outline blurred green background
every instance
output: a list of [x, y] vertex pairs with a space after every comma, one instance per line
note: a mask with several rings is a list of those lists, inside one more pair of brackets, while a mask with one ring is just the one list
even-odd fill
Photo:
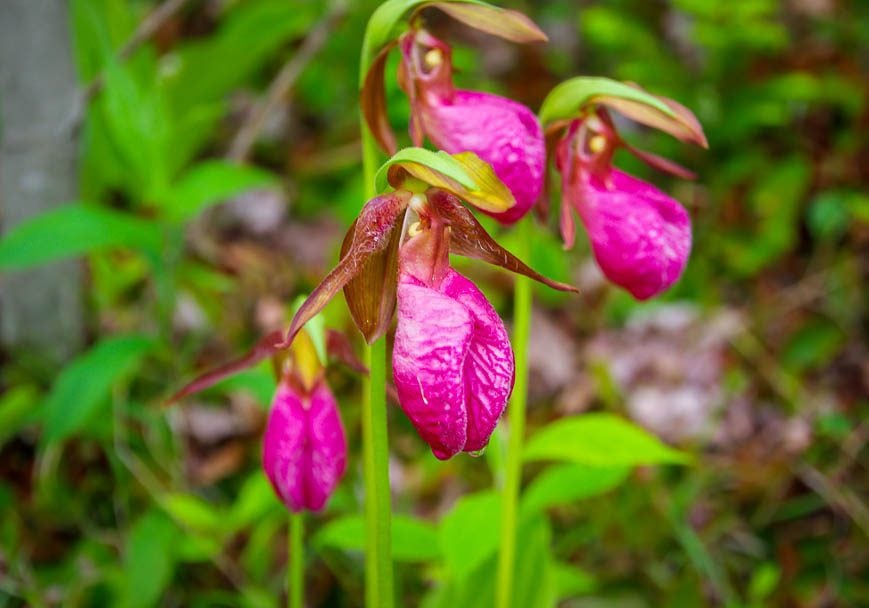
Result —
[[[551, 87], [574, 74], [603, 75], [636, 83], [694, 109], [709, 138], [708, 152], [620, 121], [626, 138], [697, 172], [695, 183], [656, 175], [630, 157], [618, 156], [616, 164], [671, 191], [691, 212], [695, 246], [686, 274], [676, 287], [655, 302], [640, 304], [604, 283], [583, 240], [563, 253], [554, 223], [537, 229], [532, 266], [582, 289], [578, 298], [539, 289], [531, 339], [532, 385], [529, 433], [562, 416], [595, 410], [630, 418], [694, 457], [688, 466], [632, 467], [528, 464], [524, 507], [535, 512], [520, 532], [522, 606], [869, 606], [869, 549], [866, 300], [869, 242], [869, 110], [869, 2], [826, 0], [605, 0], [500, 3], [526, 12], [550, 35], [549, 45], [521, 47], [470, 30], [432, 9], [425, 13], [431, 31], [453, 43], [458, 85], [512, 96], [536, 109]], [[68, 110], [77, 135], [77, 202], [0, 241], [0, 267], [7, 276], [59, 257], [79, 256], [82, 311], [68, 349], [79, 352], [60, 363], [37, 345], [6, 344], [0, 382], [0, 606], [275, 606], [283, 603], [287, 516], [259, 468], [260, 437], [274, 384], [267, 366], [249, 370], [170, 410], [160, 400], [196, 371], [225, 360], [285, 321], [293, 299], [311, 289], [333, 264], [344, 232], [363, 203], [357, 113], [357, 71], [362, 32], [376, 2], [325, 3], [284, 0], [178, 0], [132, 49], [124, 46], [161, 5], [140, 0], [74, 0], [54, 3], [45, 18], [68, 20], [82, 111]], [[437, 462], [397, 408], [390, 408], [390, 431], [398, 587], [401, 606], [486, 606], [490, 592], [503, 447], [497, 433], [485, 457]], [[359, 379], [340, 366], [329, 371], [352, 446], [347, 475], [324, 513], [307, 518], [307, 597], [310, 606], [361, 606], [362, 563]], [[509, 322], [512, 279], [499, 270], [457, 260]], [[391, 121], [406, 143], [407, 102], [395, 82], [395, 56], [386, 72]], [[326, 323], [356, 335], [340, 297], [326, 309]]]

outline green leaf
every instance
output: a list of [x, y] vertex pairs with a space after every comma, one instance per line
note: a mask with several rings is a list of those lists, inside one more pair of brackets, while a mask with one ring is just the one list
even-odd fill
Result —
[[[403, 515], [394, 515], [392, 519], [392, 558], [400, 562], [422, 562], [437, 559], [440, 555], [435, 528], [431, 524], [415, 518]], [[349, 515], [332, 521], [318, 531], [314, 539], [314, 544], [319, 548], [330, 548], [348, 551], [362, 551], [365, 547], [365, 522], [361, 515]]]
[[521, 508], [528, 514], [550, 507], [569, 503], [599, 495], [609, 491], [619, 485], [626, 479], [630, 469], [629, 467], [592, 467], [582, 464], [568, 463], [550, 467], [535, 478], [522, 495]]
[[132, 71], [132, 67], [114, 60], [108, 63], [104, 72], [105, 80], [104, 90], [96, 106], [101, 111], [111, 140], [129, 172], [128, 180], [133, 186], [133, 193], [145, 202], [160, 201], [168, 192], [170, 170], [168, 161], [173, 144], [173, 123], [159, 88], [139, 82]]
[[557, 600], [562, 601], [574, 597], [590, 593], [595, 590], [597, 584], [594, 576], [582, 569], [570, 564], [556, 562], [553, 566], [555, 581], [557, 592]]
[[225, 161], [214, 160], [199, 163], [182, 175], [173, 185], [167, 202], [166, 215], [173, 221], [182, 222], [196, 215], [207, 207], [224, 201], [229, 198], [250, 190], [276, 187], [278, 183], [274, 175], [256, 167], [233, 164]]
[[576, 416], [561, 419], [541, 429], [527, 443], [524, 456], [526, 460], [558, 460], [593, 466], [628, 466], [667, 463], [685, 463], [690, 460], [689, 456], [665, 445], [660, 440], [633, 424], [614, 415], [601, 413]]
[[463, 497], [457, 501], [454, 507], [441, 521], [439, 529], [440, 542], [447, 568], [456, 581], [465, 579], [491, 555], [497, 550], [500, 537], [500, 522], [501, 498], [499, 494], [493, 491], [485, 491]]
[[84, 428], [92, 417], [98, 413], [101, 405], [105, 404], [113, 386], [137, 367], [143, 357], [155, 345], [151, 339], [140, 335], [127, 335], [105, 339], [74, 360], [59, 373], [44, 404], [44, 442], [48, 444], [65, 439]]
[[163, 592], [170, 582], [175, 562], [175, 541], [179, 532], [176, 526], [163, 514], [158, 511], [150, 511], [137, 521], [128, 535], [124, 558], [125, 604], [128, 608], [144, 608], [156, 605]]
[[20, 269], [109, 247], [127, 247], [152, 252], [160, 252], [163, 232], [158, 224], [121, 213], [80, 204], [70, 204], [40, 215], [15, 227], [0, 242], [0, 269]]
[[34, 387], [26, 385], [10, 387], [0, 398], [0, 447], [26, 425], [34, 421], [41, 412], [38, 393]]
[[225, 518], [219, 509], [195, 495], [183, 493], [170, 493], [163, 496], [159, 503], [170, 517], [183, 527], [195, 532], [210, 533], [220, 536], [227, 531]]
[[228, 517], [228, 526], [234, 530], [252, 526], [273, 510], [280, 509], [283, 513], [283, 507], [276, 497], [269, 481], [262, 471], [258, 469], [248, 477], [238, 494]]
[[545, 125], [552, 122], [576, 117], [580, 110], [600, 97], [609, 97], [641, 103], [649, 106], [673, 119], [677, 119], [677, 114], [656, 96], [622, 82], [602, 77], [579, 76], [563, 82], [553, 88], [544, 100], [539, 113], [541, 122]]
[[[551, 530], [546, 518], [537, 516], [522, 522], [517, 531], [517, 544], [519, 548], [516, 558], [511, 594], [512, 605], [526, 608], [550, 608], [555, 605], [557, 590], [551, 550]], [[495, 544], [471, 571], [461, 578], [456, 578], [450, 570], [446, 579], [424, 603], [425, 608], [475, 608], [495, 605], [495, 586], [498, 563], [496, 536]], [[474, 531], [469, 531], [464, 547], [476, 541]], [[498, 524], [497, 513], [490, 514], [496, 528]]]

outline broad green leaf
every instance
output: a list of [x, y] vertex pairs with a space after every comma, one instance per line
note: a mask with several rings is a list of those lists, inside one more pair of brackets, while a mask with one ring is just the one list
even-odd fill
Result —
[[[440, 555], [435, 528], [431, 524], [415, 518], [403, 515], [395, 515], [392, 519], [392, 558], [400, 562], [421, 562], [437, 559]], [[318, 531], [313, 541], [317, 547], [339, 549], [347, 551], [362, 551], [365, 547], [365, 522], [361, 515], [350, 515], [332, 521]]]
[[183, 174], [173, 185], [166, 206], [165, 212], [168, 218], [174, 221], [185, 221], [196, 215], [207, 207], [224, 201], [229, 198], [250, 190], [276, 187], [278, 182], [274, 175], [256, 167], [240, 165], [218, 160], [199, 163]]
[[133, 185], [133, 193], [139, 196], [142, 202], [152, 203], [160, 200], [167, 194], [170, 174], [168, 160], [172, 146], [173, 124], [159, 88], [138, 81], [132, 71], [132, 66], [112, 61], [106, 67], [104, 88], [96, 106], [102, 113], [111, 140], [129, 172], [128, 182]]
[[59, 373], [44, 404], [44, 443], [51, 443], [65, 439], [84, 428], [98, 412], [101, 405], [106, 404], [112, 387], [125, 376], [133, 371], [147, 352], [153, 348], [154, 341], [142, 335], [125, 335], [102, 340], [86, 352], [79, 356]]
[[225, 518], [221, 510], [195, 495], [183, 493], [168, 493], [159, 500], [162, 507], [170, 517], [183, 527], [195, 532], [215, 533], [219, 536], [227, 531]]
[[250, 475], [241, 488], [228, 516], [229, 527], [235, 530], [254, 525], [271, 511], [277, 509], [283, 512], [283, 506], [276, 497], [269, 481], [261, 469], [258, 469]]
[[[551, 532], [547, 519], [537, 516], [523, 522], [517, 531], [517, 553], [511, 593], [512, 605], [526, 608], [550, 608], [555, 605], [557, 590], [551, 550]], [[496, 536], [495, 543], [487, 553], [467, 575], [458, 578], [448, 570], [448, 577], [422, 605], [426, 608], [473, 608], [495, 605], [495, 585], [498, 561]], [[468, 536], [464, 541], [466, 546], [477, 541], [474, 530], [468, 530]], [[496, 512], [491, 514], [495, 527], [499, 526]]]
[[526, 514], [536, 512], [552, 506], [565, 504], [599, 495], [609, 491], [619, 485], [626, 479], [630, 469], [629, 467], [592, 467], [582, 464], [568, 463], [549, 467], [534, 479], [522, 494], [521, 507]]
[[73, 36], [73, 47], [77, 70], [82, 81], [89, 81], [95, 78], [110, 57], [129, 37], [134, 27], [134, 21], [129, 9], [129, 3], [124, 0], [72, 0], [68, 3]]
[[144, 608], [156, 605], [163, 592], [170, 582], [175, 562], [175, 542], [179, 532], [177, 528], [165, 515], [158, 511], [150, 511], [137, 521], [129, 532], [124, 557], [125, 605], [129, 608]]
[[158, 224], [126, 214], [82, 204], [70, 204], [40, 215], [15, 227], [0, 240], [0, 269], [20, 269], [109, 247], [126, 247], [151, 252], [160, 252], [162, 240], [162, 230]]
[[688, 455], [669, 447], [652, 435], [635, 425], [612, 414], [599, 413], [581, 415], [560, 419], [539, 430], [527, 443], [524, 455], [526, 460], [557, 460], [593, 466], [628, 466], [667, 463], [687, 463], [690, 459]]
[[553, 567], [558, 602], [574, 597], [587, 594], [595, 590], [597, 584], [593, 575], [571, 564], [556, 562]]
[[41, 412], [38, 393], [33, 386], [24, 385], [9, 388], [0, 398], [0, 447], [26, 425], [36, 420]]
[[185, 112], [194, 112], [215, 102], [223, 101], [226, 95], [238, 87], [289, 41], [306, 33], [322, 12], [323, 4], [280, 0], [246, 0], [245, 2], [229, 3], [233, 7], [223, 15], [217, 31], [209, 37], [196, 39], [181, 46], [180, 50], [167, 58], [169, 73], [163, 83], [176, 114], [180, 116]]
[[457, 501], [454, 507], [440, 522], [439, 531], [440, 543], [447, 569], [456, 580], [462, 580], [471, 575], [498, 547], [500, 535], [500, 522], [501, 498], [499, 494], [493, 491], [485, 491], [463, 497]]

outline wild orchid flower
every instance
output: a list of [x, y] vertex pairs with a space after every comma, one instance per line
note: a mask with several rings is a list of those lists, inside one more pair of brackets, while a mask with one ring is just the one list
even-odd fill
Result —
[[[515, 203], [510, 193], [491, 168], [470, 152], [452, 156], [411, 148], [394, 155], [380, 175], [395, 189], [371, 200], [363, 208], [344, 240], [340, 261], [299, 308], [287, 333], [275, 332], [264, 337], [247, 355], [199, 377], [175, 395], [174, 400], [201, 390], [220, 379], [265, 358], [293, 347], [300, 331], [342, 288], [354, 321], [368, 341], [372, 342], [387, 332], [398, 304], [398, 319], [393, 357], [394, 377], [399, 404], [437, 457], [445, 460], [460, 451], [477, 452], [484, 448], [506, 405], [513, 383], [513, 356], [505, 327], [479, 289], [449, 266], [449, 253], [480, 259], [527, 276], [561, 291], [576, 291], [573, 287], [544, 278], [497, 244], [460, 200], [484, 210], [506, 210]], [[294, 410], [292, 395], [281, 395], [288, 403], [280, 411]], [[276, 426], [282, 426], [285, 416], [280, 413]]]
[[[514, 380], [514, 359], [507, 332], [502, 321], [480, 290], [471, 282], [449, 266], [449, 228], [437, 211], [437, 206], [420, 206], [416, 210], [421, 220], [412, 226], [409, 237], [400, 248], [397, 323], [393, 356], [393, 377], [401, 407], [438, 459], [446, 459], [460, 451], [477, 452], [485, 447], [506, 405]], [[443, 197], [444, 193], [434, 192], [431, 197]]]
[[345, 471], [347, 450], [345, 436], [335, 399], [325, 382], [321, 381], [309, 391], [302, 391], [291, 383], [282, 381], [275, 395], [263, 440], [263, 467], [277, 495], [294, 512], [320, 510], [331, 495]]
[[421, 146], [426, 135], [436, 147], [450, 153], [472, 151], [492, 166], [498, 176], [512, 192], [517, 204], [505, 212], [490, 214], [504, 224], [512, 224], [530, 210], [541, 194], [545, 162], [545, 146], [541, 126], [536, 116], [529, 108], [515, 101], [489, 93], [455, 89], [452, 80], [451, 47], [420, 28], [404, 34], [399, 42], [402, 58], [399, 74], [399, 83], [410, 99], [411, 107], [410, 134], [414, 145]]
[[[669, 99], [654, 97], [632, 86], [614, 83], [624, 88], [615, 88], [622, 96], [584, 94], [593, 101], [580, 109], [578, 117], [555, 121], [551, 129], [557, 132], [566, 126], [565, 133], [556, 146], [555, 164], [562, 177], [561, 229], [566, 248], [572, 247], [575, 239], [575, 227], [571, 209], [576, 211], [587, 231], [595, 259], [606, 277], [615, 284], [627, 290], [638, 300], [648, 299], [669, 288], [680, 277], [686, 266], [691, 247], [691, 228], [689, 214], [679, 203], [654, 186], [620, 171], [612, 165], [613, 154], [621, 145], [652, 166], [686, 178], [694, 177], [690, 172], [670, 161], [632, 147], [620, 138], [605, 107], [609, 106], [639, 121], [665, 130], [684, 140], [707, 145], [700, 126], [688, 110]], [[592, 81], [596, 84], [606, 79], [577, 79], [582, 85]], [[542, 115], [548, 111], [545, 101]]]
[[307, 333], [303, 330], [295, 341], [274, 397], [263, 439], [262, 459], [264, 469], [278, 497], [294, 512], [320, 510], [331, 495], [345, 471], [347, 450], [346, 440], [336, 401], [324, 378], [323, 371]]
[[[456, 89], [453, 85], [451, 47], [419, 26], [421, 19], [418, 15], [410, 18], [411, 29], [387, 45], [374, 62], [362, 90], [362, 107], [370, 129], [384, 150], [393, 154], [397, 146], [386, 116], [383, 76], [386, 54], [397, 43], [401, 53], [398, 82], [409, 98], [411, 107], [409, 129], [413, 145], [421, 146], [426, 136], [437, 148], [453, 154], [471, 151], [492, 166], [497, 176], [511, 190], [516, 204], [504, 212], [484, 211], [504, 224], [512, 224], [522, 217], [536, 202], [542, 189], [545, 166], [545, 145], [539, 120], [531, 110], [518, 102], [489, 93]], [[518, 12], [458, 2], [434, 2], [426, 5], [437, 7], [474, 28], [517, 42], [546, 41], [546, 35], [525, 16]]]

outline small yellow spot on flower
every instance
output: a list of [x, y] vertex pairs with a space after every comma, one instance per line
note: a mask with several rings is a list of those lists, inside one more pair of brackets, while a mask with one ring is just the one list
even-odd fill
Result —
[[605, 150], [607, 146], [607, 141], [605, 137], [601, 135], [596, 135], [591, 137], [588, 143], [589, 150], [594, 154], [598, 154]]
[[421, 233], [422, 231], [421, 223], [417, 221], [410, 225], [408, 229], [408, 236], [412, 237], [417, 235]]
[[443, 54], [441, 50], [437, 48], [433, 48], [425, 53], [424, 58], [424, 64], [427, 69], [431, 69], [436, 67], [440, 65], [443, 61]]

